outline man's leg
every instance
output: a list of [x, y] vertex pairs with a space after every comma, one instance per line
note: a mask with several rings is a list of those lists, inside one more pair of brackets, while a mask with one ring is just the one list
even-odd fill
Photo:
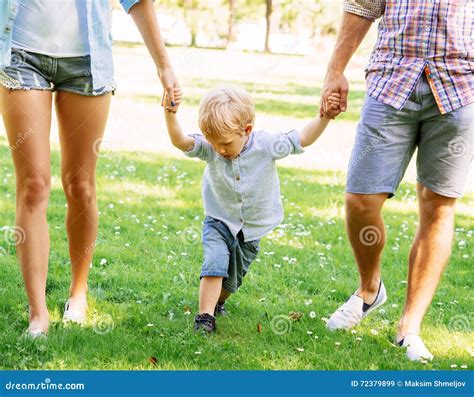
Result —
[[414, 95], [407, 103], [404, 109], [399, 111], [369, 96], [365, 99], [349, 164], [346, 188], [346, 226], [349, 239], [360, 274], [360, 285], [356, 292], [350, 296], [348, 300], [335, 311], [327, 323], [329, 330], [348, 329], [360, 323], [369, 313], [382, 305], [387, 299], [385, 288], [381, 280], [381, 271], [380, 267], [382, 254], [385, 243], [385, 235], [384, 224], [381, 212], [384, 202], [389, 196], [394, 195], [414, 152], [419, 128], [418, 117], [419, 106]]
[[419, 206], [419, 225], [410, 254], [409, 262], [408, 288], [405, 308], [399, 326], [397, 340], [401, 340], [406, 334], [419, 334], [421, 323], [427, 309], [431, 302], [442, 274], [450, 256], [453, 237], [455, 210], [456, 199], [442, 196], [433, 192], [418, 182], [417, 191]]
[[360, 194], [346, 193], [346, 226], [348, 235], [358, 268], [360, 277], [360, 287], [355, 294], [359, 296], [368, 304], [374, 303], [379, 287], [381, 270], [380, 265], [382, 253], [385, 243], [385, 234], [383, 218], [381, 212], [382, 207], [387, 197], [387, 194]]
[[450, 256], [453, 237], [456, 198], [462, 196], [469, 169], [474, 153], [474, 103], [445, 114], [441, 114], [432, 95], [423, 96], [423, 115], [421, 119], [420, 138], [418, 145], [417, 164], [417, 192], [419, 204], [419, 226], [410, 254], [407, 299], [402, 318], [399, 323], [397, 339], [404, 346], [410, 345], [407, 351], [408, 359], [415, 360], [432, 357], [419, 336], [421, 322], [430, 304], [444, 269]]

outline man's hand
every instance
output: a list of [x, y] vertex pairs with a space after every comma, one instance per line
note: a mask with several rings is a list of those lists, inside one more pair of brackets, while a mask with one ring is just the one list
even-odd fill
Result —
[[341, 113], [340, 106], [341, 100], [341, 96], [338, 92], [333, 92], [328, 96], [326, 106], [326, 112], [322, 115], [311, 120], [300, 132], [300, 142], [302, 147], [308, 146], [314, 143], [324, 131], [329, 123], [330, 119], [334, 119], [338, 115]]
[[[347, 80], [342, 73], [333, 73], [329, 72], [326, 77], [325, 82], [322, 89], [322, 93], [320, 103], [320, 117], [326, 117], [333, 118], [341, 112], [345, 112], [347, 109], [347, 98], [349, 90], [349, 85]], [[336, 93], [339, 97], [340, 103], [339, 107], [340, 111], [336, 114], [335, 113], [331, 103], [329, 99], [332, 95], [334, 103], [334, 96]]]
[[321, 91], [320, 110], [320, 116], [330, 117], [327, 99], [334, 92], [341, 94], [340, 103], [341, 112], [347, 111], [347, 99], [349, 88], [348, 82], [344, 75], [344, 71], [353, 54], [357, 49], [370, 28], [372, 21], [366, 18], [344, 11], [342, 20], [332, 57], [329, 63], [325, 80]]
[[163, 86], [164, 91], [162, 98], [161, 105], [165, 107], [165, 110], [171, 112], [176, 113], [181, 102], [182, 96], [182, 92], [178, 81], [171, 67], [162, 71], [159, 75], [160, 80]]

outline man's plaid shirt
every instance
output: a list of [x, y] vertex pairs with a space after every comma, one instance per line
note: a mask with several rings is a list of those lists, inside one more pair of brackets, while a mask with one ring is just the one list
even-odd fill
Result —
[[398, 109], [402, 108], [410, 96], [419, 77], [425, 72], [441, 113], [447, 113], [474, 102], [474, 81], [473, 77], [474, 61], [473, 40], [474, 0], [344, 0], [344, 11], [373, 20], [382, 17], [378, 30], [378, 38], [366, 70], [368, 95]]

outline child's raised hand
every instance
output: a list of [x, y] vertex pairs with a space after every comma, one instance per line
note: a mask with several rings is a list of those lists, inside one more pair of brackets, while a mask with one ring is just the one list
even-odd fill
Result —
[[328, 97], [325, 105], [326, 107], [326, 112], [329, 117], [334, 118], [337, 116], [341, 113], [340, 104], [341, 97], [339, 93], [331, 93], [329, 97]]
[[[176, 113], [182, 99], [182, 91], [180, 87], [175, 87], [173, 92], [174, 94], [174, 106], [166, 105], [164, 109], [168, 112]], [[162, 102], [162, 106], [167, 103], [169, 103], [168, 99], [168, 95], [165, 91], [164, 97]]]

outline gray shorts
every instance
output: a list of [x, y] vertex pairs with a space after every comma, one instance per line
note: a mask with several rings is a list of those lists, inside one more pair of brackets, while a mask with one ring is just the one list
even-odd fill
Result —
[[0, 70], [0, 84], [6, 88], [17, 90], [29, 90], [66, 91], [85, 96], [96, 96], [114, 92], [115, 88], [115, 84], [112, 80], [108, 85], [96, 90], [93, 89], [90, 56], [57, 58], [42, 54], [30, 52], [22, 49], [12, 48], [11, 61], [11, 65]]
[[346, 192], [364, 194], [388, 193], [389, 197], [393, 197], [401, 181], [416, 148], [417, 150], [417, 181], [436, 193], [443, 196], [456, 198], [462, 196], [474, 150], [474, 103], [443, 115], [439, 111], [430, 87], [423, 75], [417, 83], [412, 95], [402, 110], [398, 110], [388, 105], [366, 96], [349, 165], [346, 188]]
[[223, 288], [229, 292], [233, 293], [237, 291], [241, 285], [244, 277], [248, 271], [250, 265], [256, 258], [260, 249], [260, 240], [245, 242], [242, 232], [239, 232], [238, 236], [234, 237], [225, 223], [211, 217], [206, 217], [203, 226], [203, 240], [204, 260], [200, 277], [212, 276], [224, 278], [223, 284]]

